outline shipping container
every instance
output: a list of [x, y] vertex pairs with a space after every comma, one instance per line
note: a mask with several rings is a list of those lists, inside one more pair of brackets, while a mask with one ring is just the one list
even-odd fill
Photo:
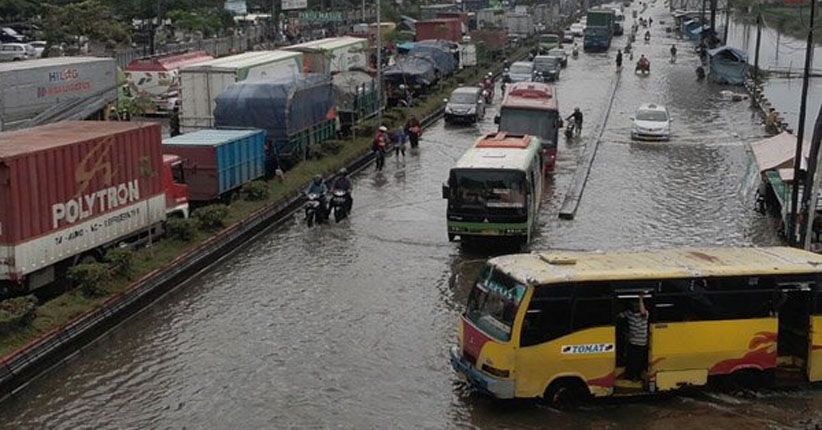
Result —
[[173, 154], [182, 158], [185, 182], [188, 186], [189, 200], [197, 202], [217, 200], [238, 189], [245, 184], [265, 175], [266, 153], [265, 145], [266, 133], [262, 130], [200, 130], [166, 139], [163, 142], [163, 153]]
[[164, 167], [161, 149], [161, 130], [158, 124], [130, 122], [69, 121], [16, 131], [0, 133], [0, 284], [9, 287], [24, 285], [32, 290], [51, 282], [62, 269], [54, 264], [69, 262], [107, 246], [126, 240], [134, 235], [159, 226], [166, 218], [166, 196], [161, 171]]
[[181, 101], [180, 124], [182, 132], [186, 132], [213, 127], [214, 123], [213, 115], [216, 97], [235, 82], [271, 79], [284, 77], [296, 78], [301, 76], [303, 67], [303, 54], [298, 52], [276, 51], [256, 51], [212, 60], [180, 69], [181, 91]]
[[364, 38], [346, 37], [336, 37], [323, 39], [281, 48], [286, 51], [303, 53], [304, 72], [329, 74], [347, 71], [354, 69], [366, 69], [368, 65], [368, 40]]
[[462, 38], [462, 22], [458, 19], [436, 19], [425, 21], [418, 21], [415, 23], [416, 33], [416, 41], [429, 40], [446, 40], [454, 42], [461, 42]]
[[0, 131], [20, 128], [68, 119], [84, 119], [104, 109], [117, 100], [117, 71], [114, 59], [110, 58], [80, 57], [59, 57], [24, 61], [0, 63]]
[[495, 53], [504, 50], [508, 42], [508, 36], [506, 31], [502, 29], [489, 29], [488, 28], [481, 30], [477, 30], [470, 33], [471, 41], [477, 44], [481, 44], [490, 52]]

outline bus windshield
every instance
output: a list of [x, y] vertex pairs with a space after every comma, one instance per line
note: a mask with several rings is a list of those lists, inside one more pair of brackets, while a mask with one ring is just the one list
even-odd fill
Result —
[[515, 318], [521, 301], [526, 291], [526, 286], [503, 273], [487, 265], [482, 271], [476, 284], [469, 296], [465, 317], [481, 330], [500, 341], [506, 341], [510, 340]]
[[452, 179], [455, 191], [450, 202], [455, 207], [461, 209], [473, 209], [484, 212], [488, 209], [515, 209], [524, 210], [526, 203], [526, 192], [525, 175], [522, 171], [508, 170], [495, 170], [461, 169], [452, 171]]
[[542, 141], [544, 146], [556, 146], [555, 138], [557, 133], [557, 119], [558, 115], [556, 111], [536, 110], [509, 108], [503, 107], [500, 118], [499, 130], [511, 133], [532, 135], [539, 137]]

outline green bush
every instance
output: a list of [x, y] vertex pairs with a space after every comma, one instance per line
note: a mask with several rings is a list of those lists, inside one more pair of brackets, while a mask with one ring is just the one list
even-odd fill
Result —
[[80, 288], [83, 295], [89, 298], [103, 296], [106, 292], [104, 286], [112, 280], [112, 273], [107, 264], [101, 263], [85, 263], [71, 267], [68, 271], [68, 279], [75, 285]]
[[241, 191], [243, 196], [245, 200], [250, 201], [259, 201], [264, 200], [268, 198], [270, 193], [270, 188], [265, 181], [258, 180], [247, 183], [243, 186]]
[[195, 237], [197, 226], [192, 219], [172, 218], [166, 222], [165, 229], [167, 236], [173, 240], [185, 242], [190, 241]]
[[105, 261], [108, 262], [111, 270], [114, 275], [123, 277], [127, 279], [131, 279], [134, 273], [133, 254], [132, 250], [128, 248], [115, 248], [108, 251], [105, 257]]
[[33, 319], [37, 303], [37, 299], [32, 295], [13, 298], [0, 302], [0, 332], [5, 333], [13, 331], [21, 326], [27, 325]]
[[193, 215], [197, 222], [200, 229], [206, 231], [213, 231], [224, 227], [224, 222], [229, 213], [229, 210], [227, 206], [223, 204], [213, 204], [196, 210]]

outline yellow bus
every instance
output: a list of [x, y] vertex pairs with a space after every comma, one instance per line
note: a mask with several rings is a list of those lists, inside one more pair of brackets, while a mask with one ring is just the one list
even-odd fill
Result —
[[[536, 252], [498, 257], [488, 260], [470, 294], [459, 328], [459, 343], [450, 350], [451, 366], [478, 390], [498, 398], [543, 398], [546, 402], [562, 406], [590, 397], [648, 394], [707, 384], [709, 377], [742, 373], [766, 377], [790, 375], [813, 382], [822, 380], [822, 256], [785, 246], [764, 248], [722, 248], [657, 250], [641, 252]], [[623, 319], [624, 311], [637, 304], [640, 297], [647, 312], [647, 339], [643, 369], [638, 381], [627, 380], [625, 375], [630, 331]]]

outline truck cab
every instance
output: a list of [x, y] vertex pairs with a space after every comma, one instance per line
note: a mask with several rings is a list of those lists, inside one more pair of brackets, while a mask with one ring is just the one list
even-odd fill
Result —
[[188, 186], [185, 183], [185, 175], [183, 167], [183, 161], [181, 157], [171, 154], [163, 154], [163, 186], [166, 197], [166, 213], [168, 217], [172, 217], [189, 218]]

